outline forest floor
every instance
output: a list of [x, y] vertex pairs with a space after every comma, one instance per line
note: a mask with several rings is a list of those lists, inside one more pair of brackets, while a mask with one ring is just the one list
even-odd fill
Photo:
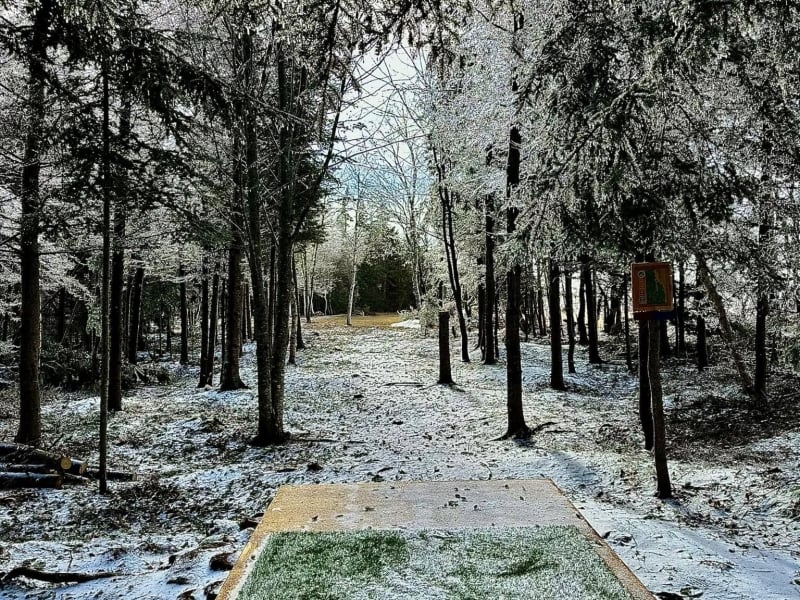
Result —
[[[252, 390], [224, 393], [195, 387], [197, 371], [172, 364], [173, 384], [135, 389], [110, 421], [110, 467], [139, 472], [139, 482], [110, 484], [110, 494], [99, 496], [95, 485], [67, 486], [60, 490], [0, 491], [0, 574], [22, 565], [53, 572], [114, 573], [113, 578], [56, 586], [17, 577], [0, 583], [0, 599], [211, 599], [252, 532], [252, 519], [259, 518], [281, 484], [294, 483], [551, 477], [646, 585], [665, 599], [800, 599], [800, 417], [797, 408], [797, 381], [780, 383], [785, 390], [767, 411], [747, 412], [727, 364], [700, 373], [680, 361], [666, 361], [664, 371], [670, 464], [676, 499], [664, 502], [656, 498], [652, 455], [643, 450], [637, 415], [637, 383], [617, 358], [602, 367], [587, 366], [584, 353], [577, 354], [578, 374], [567, 376], [568, 392], [549, 390], [549, 347], [533, 342], [523, 344], [524, 398], [527, 423], [537, 431], [530, 441], [495, 441], [505, 430], [505, 366], [481, 366], [477, 352], [469, 364], [453, 361], [454, 387], [435, 386], [438, 370], [436, 340], [410, 328], [345, 327], [321, 317], [306, 330], [306, 348], [287, 372], [286, 424], [295, 439], [282, 447], [256, 448], [248, 445], [256, 427], [256, 402]], [[98, 397], [48, 389], [43, 408], [45, 439], [74, 457], [97, 461]], [[12, 390], [0, 397], [0, 441], [11, 441], [17, 423]], [[247, 345], [243, 359], [242, 378], [253, 387], [255, 382], [253, 346]]]

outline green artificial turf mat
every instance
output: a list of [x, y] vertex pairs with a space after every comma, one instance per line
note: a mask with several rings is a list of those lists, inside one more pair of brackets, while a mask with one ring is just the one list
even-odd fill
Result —
[[573, 526], [435, 531], [372, 530], [325, 533], [290, 532], [271, 534], [239, 596], [240, 600], [380, 599], [385, 600], [402, 598], [464, 600], [502, 599], [573, 600], [632, 600], [629, 595], [582, 534]]

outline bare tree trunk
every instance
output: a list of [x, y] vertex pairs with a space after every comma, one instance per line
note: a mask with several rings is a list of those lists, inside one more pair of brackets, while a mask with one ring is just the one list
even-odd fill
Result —
[[624, 300], [624, 328], [625, 336], [626, 358], [626, 363], [629, 373], [633, 373], [634, 369], [632, 361], [632, 354], [630, 332], [629, 299], [628, 288], [629, 290], [629, 275], [625, 273], [623, 280], [623, 289], [622, 289]]
[[179, 276], [181, 280], [179, 285], [180, 307], [181, 337], [180, 364], [184, 365], [188, 365], [189, 361], [188, 338], [188, 328], [189, 330], [188, 317], [187, 290], [185, 278], [186, 273], [182, 263], [179, 267]]
[[129, 315], [128, 338], [128, 361], [132, 364], [136, 364], [138, 360], [137, 355], [138, 343], [140, 335], [140, 331], [142, 296], [145, 273], [143, 266], [138, 266], [135, 272], [131, 294]]
[[105, 58], [102, 64], [102, 112], [103, 116], [102, 178], [103, 210], [102, 225], [102, 237], [103, 241], [101, 277], [101, 317], [100, 348], [101, 364], [99, 442], [99, 491], [102, 495], [107, 492], [108, 415], [109, 407], [110, 331], [109, 313], [110, 305], [110, 269], [112, 237], [111, 224], [112, 198], [110, 160], [111, 162], [109, 107], [109, 95], [108, 66]]
[[660, 368], [660, 339], [661, 329], [657, 321], [651, 320], [648, 322], [649, 336], [649, 347], [648, 366], [654, 435], [654, 443], [653, 447], [657, 479], [657, 496], [662, 499], [672, 498], [672, 491], [666, 456], [666, 436]]
[[207, 385], [213, 385], [217, 326], [218, 319], [219, 285], [220, 282], [219, 273], [220, 266], [218, 261], [214, 268], [212, 287], [210, 311], [209, 312], [210, 316], [208, 340], [208, 345], [206, 355], [206, 377]]
[[485, 315], [485, 287], [481, 282], [477, 287], [477, 312], [478, 334], [476, 345], [472, 350], [479, 349], [481, 353], [481, 361], [483, 361], [485, 357], [485, 341], [484, 326], [486, 318]]
[[356, 208], [353, 232], [353, 242], [351, 250], [351, 272], [347, 314], [346, 321], [347, 326], [352, 326], [352, 319], [357, 281], [358, 263], [357, 256], [362, 215], [362, 206], [363, 201], [360, 196], [356, 200]]
[[220, 306], [220, 340], [221, 358], [220, 362], [221, 366], [220, 373], [220, 379], [222, 380], [227, 350], [227, 279], [221, 279]]
[[576, 343], [575, 332], [575, 323], [573, 303], [573, 296], [571, 272], [566, 268], [564, 272], [565, 288], [565, 302], [567, 321], [568, 341], [569, 345], [568, 350], [568, 372], [572, 374], [576, 373], [574, 358], [575, 347]]
[[126, 207], [118, 202], [114, 212], [114, 246], [111, 271], [110, 324], [110, 340], [109, 410], [116, 411], [122, 410], [122, 378], [123, 356], [123, 333], [125, 326], [123, 304], [125, 272], [123, 240], [125, 235], [126, 221]]
[[496, 300], [496, 288], [494, 252], [495, 248], [494, 229], [494, 200], [493, 195], [489, 194], [485, 198], [485, 226], [486, 230], [485, 241], [485, 306], [483, 327], [484, 335], [484, 356], [483, 363], [487, 365], [496, 364], [497, 358], [494, 330], [494, 315]]
[[[294, 298], [297, 316], [296, 325], [294, 328], [295, 350], [301, 350], [305, 348], [305, 346], [302, 334], [302, 324], [301, 313], [299, 308], [300, 292], [298, 285], [298, 280], [296, 264], [296, 258], [293, 254], [292, 261], [292, 270], [293, 280]], [[308, 303], [306, 299], [306, 306]]]
[[[537, 279], [535, 320], [539, 327], [539, 333], [540, 337], [546, 337], [547, 333], [545, 315], [543, 286], [542, 285], [541, 268], [537, 261], [536, 271], [537, 269]], [[533, 319], [532, 320], [532, 326], [533, 324]]]
[[[769, 283], [762, 269], [757, 276], [757, 296], [755, 334], [755, 367], [753, 385], [754, 395], [760, 398], [766, 398], [768, 377], [767, 328], [767, 321], [770, 309], [769, 298]], [[759, 220], [758, 245], [764, 255], [763, 249], [770, 243], [771, 231], [770, 221], [771, 211], [766, 205], [771, 199], [762, 199], [759, 205]]]
[[58, 346], [64, 346], [66, 327], [66, 297], [67, 295], [65, 287], [60, 287], [56, 295], [57, 306], [56, 313], [56, 329], [55, 336]]
[[452, 203], [448, 212], [448, 226], [449, 234], [445, 241], [450, 244], [450, 255], [452, 266], [451, 278], [453, 285], [454, 298], [456, 307], [456, 314], [458, 319], [461, 345], [461, 360], [466, 363], [470, 363], [469, 350], [469, 344], [463, 293], [458, 266], [457, 253], [455, 242], [455, 235], [453, 219]]
[[[113, 252], [111, 270], [110, 313], [110, 355], [108, 405], [111, 411], [122, 411], [122, 375], [124, 346], [125, 312], [123, 305], [125, 276], [124, 243], [126, 230], [128, 191], [128, 176], [123, 166], [117, 165], [114, 180], [115, 194]], [[121, 109], [119, 119], [119, 139], [126, 143], [131, 134], [131, 103], [128, 96], [124, 95], [121, 99]]]
[[650, 341], [648, 321], [639, 321], [638, 350], [639, 390], [639, 411], [640, 419], [645, 441], [645, 449], [649, 450], [653, 448], [654, 439], [651, 394], [651, 387], [649, 377], [649, 355]]
[[28, 100], [25, 144], [20, 187], [21, 219], [19, 240], [20, 256], [20, 285], [21, 301], [20, 312], [19, 393], [20, 419], [15, 441], [36, 446], [41, 444], [40, 352], [41, 344], [40, 250], [39, 245], [40, 215], [41, 200], [39, 179], [44, 138], [45, 105], [45, 65], [47, 61], [46, 40], [53, 8], [53, 0], [43, 0], [38, 3], [31, 32], [28, 60]]
[[198, 388], [204, 388], [208, 383], [208, 355], [209, 319], [209, 292], [208, 277], [207, 258], [204, 253], [202, 258], [201, 273], [200, 325], [201, 331], [200, 368]]
[[750, 395], [754, 393], [754, 386], [747, 369], [745, 361], [736, 347], [734, 335], [722, 300], [711, 277], [707, 264], [703, 255], [696, 253], [698, 272], [701, 280], [717, 313], [723, 337], [732, 355], [744, 391]]
[[447, 385], [453, 385], [454, 382], [452, 378], [450, 356], [450, 349], [449, 322], [450, 316], [449, 311], [439, 311], [438, 331], [439, 349], [439, 375], [438, 384]]
[[[245, 101], [243, 108], [247, 183], [246, 187], [249, 260], [251, 279], [253, 287], [253, 305], [255, 316], [255, 327], [258, 403], [258, 432], [253, 442], [258, 446], [282, 442], [284, 438], [282, 415], [275, 413], [273, 393], [274, 386], [272, 364], [274, 347], [271, 335], [270, 308], [268, 294], [268, 284], [264, 282], [265, 271], [263, 260], [264, 253], [261, 226], [260, 177], [258, 160], [257, 115], [255, 107], [250, 101]], [[253, 89], [256, 83], [253, 50], [253, 31], [249, 30], [240, 38], [241, 60], [245, 68], [246, 88]]]
[[685, 306], [686, 295], [685, 282], [685, 264], [680, 261], [679, 266], [678, 304], [677, 311], [677, 354], [685, 354], [686, 350], [685, 333], [686, 307]]
[[589, 364], [603, 364], [599, 354], [598, 343], [597, 315], [592, 274], [592, 270], [590, 264], [588, 255], [582, 255], [581, 260], [581, 275], [584, 285], [583, 285], [586, 296], [586, 303], [587, 323], [589, 347]]
[[549, 304], [551, 343], [551, 366], [550, 385], [554, 390], [566, 390], [563, 377], [561, 317], [560, 294], [560, 271], [558, 263], [552, 255], [549, 259], [549, 295], [548, 300]]
[[172, 310], [170, 305], [166, 305], [164, 308], [166, 315], [166, 349], [167, 353], [171, 355], [172, 351], [172, 315], [171, 310]]
[[583, 277], [579, 275], [579, 308], [577, 317], [578, 339], [578, 345], [587, 346], [589, 345], [589, 341], [586, 324], [586, 302], [585, 285]]
[[704, 317], [701, 315], [697, 315], [697, 363], [698, 369], [701, 373], [708, 365], [708, 358], [706, 334], [706, 326]]
[[354, 303], [357, 279], [357, 273], [358, 265], [354, 257], [352, 265], [350, 281], [346, 322], [346, 326], [352, 326], [352, 316], [354, 307]]
[[[520, 314], [520, 296], [521, 266], [512, 264], [507, 273], [506, 335], [507, 393], [507, 405], [508, 427], [503, 438], [527, 438], [532, 434], [525, 421], [522, 400], [522, 384], [521, 351], [519, 334]], [[521, 136], [517, 127], [512, 127], [510, 133], [509, 154], [506, 172], [507, 180], [507, 194], [511, 196], [519, 182]], [[510, 238], [516, 230], [517, 209], [512, 206], [506, 210], [507, 223], [506, 232]]]
[[293, 294], [290, 304], [290, 331], [288, 357], [287, 363], [291, 365], [296, 365], [297, 339], [298, 308], [295, 295]]
[[220, 387], [221, 391], [240, 389], [245, 387], [240, 376], [241, 322], [241, 263], [242, 253], [240, 236], [235, 233], [228, 249], [228, 271], [225, 319], [225, 355], [220, 380]]

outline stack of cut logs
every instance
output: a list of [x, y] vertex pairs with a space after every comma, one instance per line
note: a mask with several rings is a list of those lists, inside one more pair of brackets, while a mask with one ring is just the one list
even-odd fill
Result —
[[[85, 461], [75, 459], [66, 455], [46, 451], [20, 444], [0, 443], [0, 489], [35, 488], [51, 488], [60, 489], [64, 483], [86, 483], [93, 479], [99, 479], [99, 469], [89, 467]], [[138, 478], [135, 473], [107, 470], [107, 480], [134, 481]]]

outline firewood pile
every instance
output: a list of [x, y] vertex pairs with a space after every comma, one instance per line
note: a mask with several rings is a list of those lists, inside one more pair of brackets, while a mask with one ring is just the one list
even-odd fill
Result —
[[[84, 484], [100, 477], [99, 469], [89, 467], [86, 461], [76, 459], [64, 454], [50, 452], [25, 445], [9, 443], [0, 443], [0, 489], [39, 488], [61, 489], [64, 484]], [[106, 471], [107, 480], [128, 481], [135, 481], [137, 477], [136, 473], [111, 470]]]

